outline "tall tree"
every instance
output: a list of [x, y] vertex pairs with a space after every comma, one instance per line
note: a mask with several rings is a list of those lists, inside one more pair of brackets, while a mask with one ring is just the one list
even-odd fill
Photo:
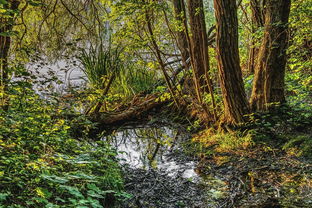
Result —
[[270, 103], [285, 103], [284, 84], [286, 60], [286, 51], [288, 43], [287, 33], [288, 29], [288, 23], [291, 1], [289, 0], [267, 0], [265, 3], [265, 26], [264, 35], [260, 49], [257, 65], [255, 71], [255, 77], [254, 77], [252, 93], [250, 100], [251, 108], [254, 110], [267, 110]]
[[254, 72], [259, 51], [259, 48], [256, 43], [260, 39], [258, 39], [256, 34], [258, 30], [264, 26], [264, 17], [263, 12], [264, 8], [263, 5], [264, 1], [262, 0], [250, 0], [251, 16], [251, 30], [252, 36], [251, 38], [249, 51], [248, 58], [248, 70], [250, 73], [254, 73]]
[[[197, 94], [198, 100], [202, 105], [202, 96], [204, 92], [210, 93], [212, 100], [214, 109], [215, 107], [213, 91], [212, 83], [211, 79], [209, 75], [210, 68], [209, 64], [208, 43], [208, 39], [207, 35], [205, 19], [203, 1], [201, 0], [188, 0], [188, 9], [190, 26], [190, 30], [191, 34], [189, 40], [189, 44], [191, 59], [192, 66], [193, 70], [195, 87]], [[214, 119], [216, 119], [216, 112], [213, 112]], [[208, 109], [204, 109], [209, 115]]]
[[176, 32], [176, 39], [178, 47], [181, 53], [181, 56], [184, 67], [188, 67], [189, 63], [188, 65], [187, 61], [190, 57], [188, 45], [188, 40], [186, 28], [183, 27], [183, 25], [185, 25], [187, 20], [186, 19], [185, 8], [183, 0], [175, 0], [171, 1], [173, 2], [174, 11], [175, 15], [174, 15], [176, 20], [180, 27], [178, 28], [185, 28]]
[[[11, 44], [11, 37], [13, 28], [15, 21], [15, 16], [18, 12], [17, 11], [20, 1], [18, 0], [11, 0], [7, 1], [4, 1], [3, 6], [4, 10], [6, 10], [6, 14], [0, 14], [0, 74], [0, 83], [1, 91], [0, 91], [4, 96], [5, 92], [6, 94], [9, 75], [9, 63], [8, 65], [9, 52]], [[5, 97], [6, 96], [2, 97], [2, 103], [5, 107], [6, 106], [5, 102]]]
[[244, 121], [244, 116], [248, 111], [247, 98], [246, 98], [240, 65], [238, 45], [238, 29], [237, 8], [236, 1], [230, 0], [214, 0], [214, 4], [216, 21], [216, 26], [217, 32], [216, 41], [217, 45], [216, 47], [218, 64], [221, 89], [222, 89], [224, 108], [224, 121], [228, 123], [237, 124]]

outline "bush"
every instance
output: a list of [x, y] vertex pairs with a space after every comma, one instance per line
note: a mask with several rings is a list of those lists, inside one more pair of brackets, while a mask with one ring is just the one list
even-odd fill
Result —
[[112, 198], [119, 199], [129, 196], [122, 192], [123, 186], [120, 169], [116, 157], [116, 152], [112, 150], [108, 144], [102, 141], [96, 142], [89, 142], [84, 139], [77, 140], [70, 136], [71, 127], [69, 121], [62, 118], [62, 114], [66, 112], [60, 108], [50, 100], [43, 100], [32, 88], [32, 81], [28, 76], [18, 81], [11, 83], [9, 95], [10, 107], [7, 111], [0, 110], [0, 207], [5, 207], [9, 208], [20, 207], [104, 207], [103, 203], [110, 203]]

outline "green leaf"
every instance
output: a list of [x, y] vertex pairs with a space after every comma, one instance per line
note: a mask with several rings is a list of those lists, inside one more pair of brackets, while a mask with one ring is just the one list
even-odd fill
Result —
[[9, 37], [14, 35], [14, 33], [10, 32], [2, 32], [1, 31], [0, 36], [5, 37]]
[[28, 0], [28, 3], [32, 6], [36, 6], [34, 7], [39, 6], [43, 4], [39, 1], [35, 0]]
[[79, 191], [77, 187], [69, 186], [61, 185], [60, 188], [62, 188], [68, 191], [69, 193], [77, 198], [84, 198], [84, 197], [80, 191]]
[[0, 193], [0, 201], [2, 201], [6, 200], [7, 196], [9, 196], [9, 194], [7, 193]]
[[69, 181], [68, 179], [61, 177], [59, 177], [55, 175], [41, 175], [42, 178], [54, 183], [63, 184], [64, 184]]
[[51, 203], [49, 203], [44, 207], [47, 208], [59, 208], [59, 206]]
[[90, 190], [87, 192], [88, 196], [95, 198], [105, 198], [101, 195], [96, 193], [92, 190]]
[[8, 3], [6, 0], [0, 0], [0, 4], [4, 5]]

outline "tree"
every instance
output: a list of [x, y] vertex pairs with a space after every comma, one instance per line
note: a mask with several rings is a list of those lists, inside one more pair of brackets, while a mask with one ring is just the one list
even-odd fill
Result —
[[176, 35], [176, 39], [177, 45], [181, 53], [181, 56], [183, 64], [185, 68], [189, 67], [189, 65], [187, 62], [187, 61], [190, 57], [188, 45], [187, 28], [184, 28], [183, 24], [184, 25], [186, 25], [186, 14], [185, 9], [184, 0], [173, 0], [173, 4], [175, 16], [177, 23], [180, 27], [178, 28], [183, 28], [185, 29], [181, 29], [175, 33]]
[[236, 1], [230, 0], [214, 0], [216, 23], [217, 34], [216, 39], [217, 46], [216, 46], [218, 66], [219, 71], [220, 83], [223, 97], [224, 109], [224, 121], [228, 123], [237, 124], [245, 121], [244, 116], [248, 111], [247, 99], [245, 93], [241, 70], [240, 66], [238, 44], [238, 29], [237, 8]]
[[256, 44], [258, 40], [257, 35], [257, 31], [264, 26], [264, 22], [263, 11], [264, 9], [263, 4], [263, 0], [250, 0], [251, 16], [251, 32], [252, 34], [250, 46], [248, 53], [248, 70], [250, 73], [254, 73], [254, 72], [259, 51], [259, 47]]
[[[210, 69], [209, 65], [208, 44], [208, 39], [207, 35], [205, 19], [203, 1], [201, 0], [188, 0], [188, 7], [190, 26], [191, 37], [189, 39], [189, 48], [190, 52], [194, 78], [195, 88], [197, 94], [197, 98], [200, 104], [201, 104], [208, 115], [208, 117], [210, 113], [203, 103], [202, 97], [204, 93], [210, 93], [212, 99], [213, 107], [215, 109], [215, 103], [214, 99], [212, 82], [209, 73]], [[213, 113], [214, 120], [216, 120], [216, 112]]]
[[255, 77], [254, 77], [252, 93], [250, 100], [251, 109], [261, 111], [269, 109], [269, 105], [272, 103], [279, 103], [281, 104], [285, 102], [284, 87], [286, 60], [286, 53], [288, 42], [287, 36], [289, 15], [291, 2], [290, 0], [267, 0], [265, 3], [265, 18], [264, 20], [265, 24], [264, 35], [260, 49], [258, 60], [255, 71]]
[[[9, 51], [11, 44], [11, 40], [12, 32], [15, 20], [15, 17], [18, 12], [17, 10], [19, 6], [20, 2], [19, 0], [9, 0], [9, 1], [1, 3], [4, 9], [4, 13], [0, 13], [0, 68], [1, 72], [0, 77], [0, 87], [1, 87], [0, 91], [3, 95], [6, 93], [8, 85], [9, 63], [8, 65]], [[5, 104], [6, 100], [4, 95], [2, 98], [2, 105], [6, 106], [8, 104]]]
[[2, 99], [2, 103], [6, 108], [8, 105], [5, 95], [8, 91], [9, 73], [9, 67], [13, 68], [13, 63], [9, 63], [10, 54], [14, 54], [14, 64], [19, 63], [25, 63], [30, 60], [34, 52], [41, 52], [40, 55], [45, 55], [51, 59], [64, 58], [65, 52], [73, 53], [73, 47], [68, 47], [68, 45], [75, 43], [75, 40], [81, 40], [80, 45], [86, 44], [91, 45], [100, 45], [101, 34], [104, 29], [105, 23], [99, 12], [104, 13], [104, 5], [96, 1], [87, 1], [87, 2], [71, 0], [39, 0], [35, 1], [31, 0], [0, 0], [0, 65], [1, 75], [0, 80]]

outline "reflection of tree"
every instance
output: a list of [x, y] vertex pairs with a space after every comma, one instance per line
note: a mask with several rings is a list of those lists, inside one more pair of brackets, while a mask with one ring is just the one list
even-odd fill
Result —
[[107, 137], [111, 142], [117, 149], [121, 145], [130, 146], [136, 151], [140, 153], [140, 158], [143, 165], [151, 167], [157, 166], [157, 161], [162, 160], [164, 152], [169, 149], [173, 142], [173, 135], [177, 135], [177, 131], [163, 127], [161, 128], [145, 127], [147, 128], [139, 128], [123, 130], [123, 131]]
[[9, 69], [11, 64], [9, 59], [14, 53], [14, 64], [21, 62], [26, 64], [35, 52], [39, 52], [45, 55], [51, 59], [65, 58], [70, 54], [75, 53], [77, 45], [87, 45], [91, 47], [101, 44], [103, 40], [103, 31], [106, 31], [107, 24], [104, 20], [104, 16], [107, 12], [104, 4], [94, 0], [88, 1], [66, 0], [40, 0], [36, 1], [14, 0], [8, 0], [0, 3], [0, 50], [1, 90], [3, 95], [7, 90], [7, 83], [10, 77], [10, 73]]

